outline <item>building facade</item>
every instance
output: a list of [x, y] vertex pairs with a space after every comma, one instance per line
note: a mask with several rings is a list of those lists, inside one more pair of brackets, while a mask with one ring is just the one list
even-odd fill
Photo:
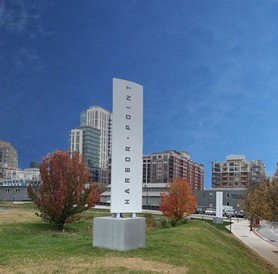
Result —
[[[226, 189], [193, 190], [193, 193], [196, 198], [196, 209], [199, 213], [204, 212], [208, 209], [215, 210], [216, 208], [216, 192], [221, 191], [223, 194], [223, 209], [227, 208], [238, 211], [243, 209], [243, 205], [242, 202], [247, 192], [247, 188], [225, 188]], [[168, 193], [170, 189], [170, 183], [149, 183], [144, 185], [143, 184], [142, 201], [142, 206], [143, 208], [159, 210], [160, 208], [161, 197], [161, 193]], [[107, 186], [106, 191], [101, 194], [100, 198], [101, 204], [106, 205], [110, 205], [111, 189], [111, 185]]]
[[102, 183], [108, 184], [109, 176], [108, 169], [109, 161], [109, 157], [111, 157], [111, 146], [112, 142], [111, 138], [112, 130], [112, 113], [98, 106], [93, 106], [81, 113], [80, 122], [80, 126], [88, 126], [93, 127], [99, 129], [100, 133], [100, 148], [99, 152], [100, 166], [100, 172], [99, 176]]
[[87, 164], [91, 172], [92, 176], [94, 182], [100, 182], [99, 170], [100, 172], [100, 160], [99, 156], [100, 146], [100, 130], [96, 128], [89, 126], [81, 126], [77, 128], [70, 131], [70, 151], [71, 155], [76, 152], [79, 152], [82, 156], [84, 160]]
[[202, 212], [203, 212], [208, 209], [216, 210], [216, 192], [219, 192], [218, 191], [223, 193], [223, 208], [229, 208], [232, 210], [237, 210], [235, 211], [242, 210], [243, 208], [243, 199], [247, 192], [247, 188], [213, 188], [215, 189], [203, 190], [194, 190], [193, 193], [195, 195], [197, 204], [197, 211]]
[[[161, 197], [161, 193], [168, 193], [170, 188], [170, 184], [166, 183], [157, 183], [151, 184], [153, 183], [149, 183], [142, 186], [142, 208], [150, 209], [159, 210], [160, 206]], [[107, 185], [105, 193], [104, 191], [100, 196], [100, 203], [103, 205], [110, 205], [111, 197], [111, 185]]]
[[41, 182], [39, 181], [20, 179], [16, 179], [18, 180], [0, 180], [0, 201], [29, 201], [30, 199], [27, 192], [27, 188], [29, 184], [32, 184], [32, 187], [36, 190], [38, 189]]
[[0, 179], [6, 178], [6, 172], [11, 169], [17, 169], [18, 167], [18, 155], [16, 150], [10, 143], [2, 141], [0, 141]]
[[8, 169], [5, 174], [4, 180], [22, 180], [39, 181], [40, 179], [40, 172], [38, 168], [27, 168], [22, 170], [20, 169]]
[[265, 167], [261, 160], [257, 160], [247, 161], [243, 155], [229, 155], [226, 157], [226, 161], [220, 162], [212, 162], [212, 188], [245, 188], [255, 184], [259, 182], [262, 177], [265, 176]]
[[173, 150], [166, 151], [155, 153], [150, 154], [143, 157], [143, 184], [156, 183], [169, 183], [175, 179], [180, 178], [187, 181], [190, 185], [192, 189], [204, 189], [204, 169], [203, 165], [192, 161], [190, 155], [185, 152], [180, 152]]
[[29, 167], [32, 168], [40, 168], [40, 164], [42, 163], [38, 162], [30, 162], [30, 163]]

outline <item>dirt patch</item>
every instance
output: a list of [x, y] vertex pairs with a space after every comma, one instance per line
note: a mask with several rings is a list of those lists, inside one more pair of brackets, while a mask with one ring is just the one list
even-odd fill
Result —
[[31, 210], [26, 210], [14, 209], [12, 209], [10, 210], [1, 211], [0, 214], [0, 224], [11, 223], [19, 223], [29, 221], [36, 221], [39, 219], [36, 215], [35, 217], [35, 211]]
[[161, 262], [152, 261], [146, 260], [139, 258], [131, 258], [113, 257], [109, 257], [104, 260], [104, 265], [107, 267], [118, 266], [122, 266], [133, 270], [150, 271], [156, 273], [178, 273], [176, 274], [186, 273], [187, 269], [188, 268], [176, 266], [169, 264]]
[[160, 273], [179, 274], [186, 273], [187, 269], [188, 268], [176, 266], [167, 263], [151, 261], [138, 258], [111, 257], [99, 258], [92, 258], [88, 259], [76, 257], [66, 259], [57, 261], [51, 260], [38, 261], [24, 260], [20, 264], [7, 266], [8, 267], [0, 267], [0, 273], [10, 274], [11, 273], [31, 273], [29, 274], [38, 273], [97, 273], [130, 273], [131, 270], [136, 271], [144, 271], [150, 273]]

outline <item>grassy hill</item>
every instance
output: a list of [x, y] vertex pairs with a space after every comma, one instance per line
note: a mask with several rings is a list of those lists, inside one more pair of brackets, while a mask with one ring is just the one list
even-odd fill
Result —
[[146, 248], [127, 252], [121, 252], [92, 248], [92, 218], [96, 215], [104, 215], [108, 213], [91, 211], [84, 213], [81, 220], [74, 224], [67, 224], [64, 232], [56, 232], [52, 226], [37, 219], [31, 205], [26, 208], [14, 208], [9, 211], [0, 211], [0, 273], [275, 273], [275, 270], [238, 241], [221, 226], [217, 227], [205, 221], [190, 220], [185, 224], [171, 228], [158, 230], [147, 233], [146, 240], [147, 244]]

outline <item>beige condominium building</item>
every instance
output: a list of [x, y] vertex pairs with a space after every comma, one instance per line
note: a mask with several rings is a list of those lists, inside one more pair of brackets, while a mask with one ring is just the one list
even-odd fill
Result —
[[226, 157], [226, 161], [220, 162], [212, 162], [212, 188], [244, 188], [254, 184], [258, 183], [262, 176], [265, 176], [265, 167], [261, 160], [255, 160], [247, 161], [244, 155], [229, 155]]
[[203, 165], [192, 161], [192, 160], [189, 154], [185, 152], [181, 152], [174, 150], [168, 150], [163, 152], [153, 153], [149, 155], [143, 156], [143, 185], [150, 183], [169, 183], [175, 179], [180, 178], [188, 181], [192, 189], [204, 189], [204, 169]]
[[98, 106], [93, 106], [86, 110], [81, 113], [80, 126], [89, 126], [98, 129], [100, 132], [100, 143], [99, 158], [100, 168], [99, 181], [108, 184], [108, 170], [109, 158], [111, 155], [111, 149], [112, 119], [112, 113]]
[[5, 179], [7, 171], [11, 169], [17, 169], [18, 167], [18, 155], [16, 150], [10, 143], [6, 142], [0, 140], [0, 179]]

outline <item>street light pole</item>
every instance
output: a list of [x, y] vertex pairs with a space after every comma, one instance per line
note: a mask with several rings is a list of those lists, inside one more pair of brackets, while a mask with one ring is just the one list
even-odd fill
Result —
[[148, 191], [147, 184], [145, 184], [146, 192], [146, 209], [148, 209]]
[[241, 205], [237, 204], [237, 222], [239, 222], [239, 210], [240, 206]]

